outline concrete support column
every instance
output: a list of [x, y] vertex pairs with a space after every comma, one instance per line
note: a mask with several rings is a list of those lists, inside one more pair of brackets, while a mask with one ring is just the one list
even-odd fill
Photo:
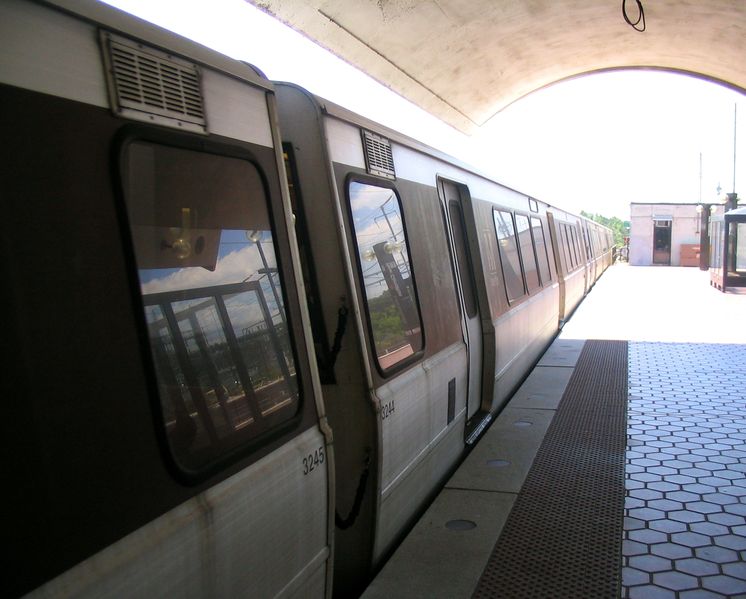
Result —
[[700, 249], [699, 266], [700, 270], [709, 270], [709, 226], [710, 204], [700, 204], [697, 209], [699, 213], [700, 221], [699, 227], [700, 229]]

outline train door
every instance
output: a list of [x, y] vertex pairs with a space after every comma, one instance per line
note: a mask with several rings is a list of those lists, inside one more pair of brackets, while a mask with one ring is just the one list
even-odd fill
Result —
[[562, 259], [563, 245], [563, 240], [560, 235], [560, 228], [561, 224], [556, 221], [553, 213], [547, 210], [547, 218], [551, 241], [557, 273], [557, 277], [559, 285], [559, 322], [562, 323], [565, 317], [566, 291], [566, 278], [568, 269]]
[[576, 222], [575, 231], [577, 238], [578, 258], [584, 263], [584, 277], [585, 281], [584, 286], [584, 293], [588, 292], [593, 283], [592, 267], [593, 268], [591, 255], [587, 250], [587, 245], [584, 241], [584, 235], [586, 223], [582, 221]]
[[480, 408], [481, 402], [481, 381], [483, 353], [482, 348], [482, 326], [478, 307], [473, 265], [469, 248], [463, 213], [463, 195], [458, 186], [451, 182], [439, 179], [439, 192], [445, 205], [445, 214], [451, 230], [451, 251], [454, 259], [461, 299], [464, 334], [467, 343], [468, 365], [467, 425]]

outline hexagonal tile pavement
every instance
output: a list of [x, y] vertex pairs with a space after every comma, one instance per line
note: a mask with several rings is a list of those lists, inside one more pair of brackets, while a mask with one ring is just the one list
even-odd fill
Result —
[[746, 595], [746, 386], [743, 366], [746, 362], [746, 346], [706, 344], [651, 343], [629, 342], [629, 397], [624, 552], [622, 599], [667, 597], [673, 599], [712, 599]]

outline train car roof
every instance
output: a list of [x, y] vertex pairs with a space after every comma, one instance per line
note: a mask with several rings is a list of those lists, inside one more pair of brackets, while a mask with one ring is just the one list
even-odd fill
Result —
[[400, 144], [405, 145], [415, 150], [451, 164], [473, 175], [491, 182], [516, 193], [539, 202], [548, 208], [564, 214], [595, 223], [604, 228], [601, 224], [579, 214], [575, 214], [538, 198], [502, 183], [495, 177], [453, 156], [379, 123], [332, 102], [311, 92], [299, 85], [289, 82], [275, 81], [273, 85], [280, 85], [294, 88], [308, 97], [317, 105], [322, 114], [341, 120], [372, 131]]
[[151, 45], [171, 54], [178, 54], [192, 61], [267, 90], [272, 90], [272, 85], [260, 70], [254, 66], [229, 57], [189, 39], [141, 19], [112, 6], [93, 0], [35, 0], [36, 3], [53, 8], [109, 30]]
[[303, 93], [316, 103], [323, 115], [344, 121], [369, 130], [395, 142], [453, 165], [471, 174], [501, 186], [514, 192], [536, 200], [549, 207], [551, 205], [530, 195], [502, 183], [496, 177], [485, 172], [462, 160], [396, 130], [390, 128], [378, 122], [361, 115], [311, 92], [299, 85], [291, 82], [279, 81], [273, 81], [274, 86], [280, 85], [294, 88]]

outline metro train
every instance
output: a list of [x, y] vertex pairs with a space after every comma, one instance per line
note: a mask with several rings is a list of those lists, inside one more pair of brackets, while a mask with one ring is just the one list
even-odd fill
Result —
[[357, 596], [514, 391], [586, 293], [613, 260], [610, 230], [500, 184], [438, 151], [325, 101], [292, 84], [269, 81], [255, 69], [102, 4], [80, 0], [0, 2], [0, 103], [6, 152], [2, 161], [4, 325], [5, 444], [6, 582], [11, 597], [344, 597]]

